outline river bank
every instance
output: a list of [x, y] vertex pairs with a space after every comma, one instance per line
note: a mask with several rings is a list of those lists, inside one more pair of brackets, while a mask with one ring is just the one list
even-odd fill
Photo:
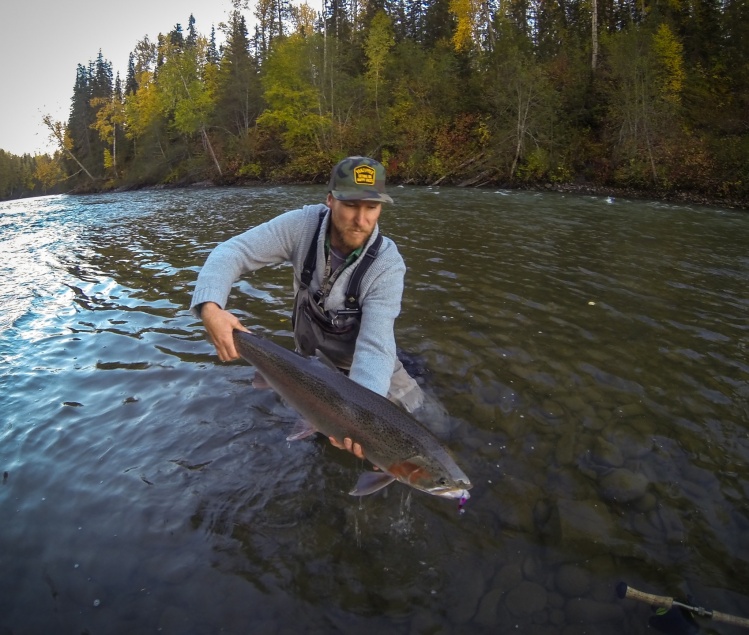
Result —
[[[588, 183], [568, 183], [562, 184], [542, 183], [519, 187], [515, 184], [490, 182], [469, 186], [462, 186], [466, 189], [478, 189], [497, 188], [513, 191], [530, 191], [553, 192], [566, 194], [620, 198], [635, 200], [653, 200], [690, 205], [702, 205], [749, 211], [749, 200], [712, 195], [704, 193], [679, 190], [673, 191], [650, 189], [624, 188]], [[127, 191], [145, 189], [196, 188], [228, 186], [248, 186], [267, 187], [291, 185], [307, 185], [314, 184], [325, 185], [322, 181], [295, 182], [279, 180], [258, 180], [234, 179], [229, 182], [214, 180], [205, 180], [172, 184], [144, 185], [117, 188], [112, 191]], [[403, 183], [393, 179], [387, 185], [414, 185], [418, 187], [462, 187], [458, 184], [445, 182], [439, 185], [411, 182]], [[94, 189], [86, 192], [79, 191], [74, 193], [93, 193]], [[95, 190], [98, 192], [107, 190]]]
[[[491, 181], [468, 185], [446, 180], [438, 185], [426, 182], [404, 181], [391, 179], [389, 185], [413, 185], [419, 187], [462, 187], [466, 190], [496, 188], [511, 191], [525, 191], [556, 192], [564, 194], [607, 197], [634, 200], [653, 200], [686, 205], [702, 205], [749, 211], [749, 199], [738, 197], [726, 197], [703, 192], [676, 190], [644, 189], [629, 187], [624, 188], [587, 182], [565, 183], [543, 183], [518, 185], [514, 183]], [[79, 195], [118, 192], [217, 187], [270, 187], [304, 185], [325, 185], [326, 181], [321, 177], [315, 180], [245, 179], [240, 178], [222, 179], [184, 179], [174, 183], [105, 184], [80, 186], [64, 192], [56, 191], [47, 195], [66, 194]], [[2, 200], [8, 201], [26, 199], [25, 195]]]

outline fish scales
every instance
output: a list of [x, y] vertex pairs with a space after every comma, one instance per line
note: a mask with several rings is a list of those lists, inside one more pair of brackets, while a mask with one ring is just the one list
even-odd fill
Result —
[[234, 341], [240, 355], [254, 366], [273, 389], [317, 431], [340, 440], [347, 437], [360, 444], [367, 459], [392, 477], [414, 487], [441, 496], [467, 498], [470, 482], [449, 453], [427, 428], [392, 402], [351, 380], [342, 373], [326, 365], [316, 358], [307, 358], [252, 333], [234, 331]]

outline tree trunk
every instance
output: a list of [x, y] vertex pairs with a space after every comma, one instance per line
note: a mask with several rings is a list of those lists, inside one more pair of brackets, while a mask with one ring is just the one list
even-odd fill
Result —
[[221, 177], [222, 175], [222, 171], [219, 163], [212, 147], [212, 145], [208, 136], [205, 126], [201, 126], [201, 130], [204, 142], [213, 160], [218, 172]]
[[597, 65], [598, 49], [598, 27], [597, 4], [597, 0], [592, 0], [592, 53], [591, 64], [592, 72], [595, 73]]
[[47, 115], [43, 117], [43, 122], [50, 129], [51, 133], [55, 138], [59, 144], [59, 148], [75, 161], [78, 166], [85, 172], [92, 182], [96, 182], [96, 178], [92, 176], [92, 175], [70, 150], [66, 147], [64, 137], [62, 130], [62, 124], [59, 122], [53, 122], [50, 116]]

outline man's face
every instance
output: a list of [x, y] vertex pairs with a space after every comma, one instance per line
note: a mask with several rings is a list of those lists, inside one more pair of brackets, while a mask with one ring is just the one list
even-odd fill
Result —
[[352, 201], [342, 201], [335, 199], [329, 192], [326, 203], [331, 210], [331, 244], [344, 253], [348, 253], [364, 245], [374, 229], [380, 215], [382, 206], [381, 202], [360, 200]]

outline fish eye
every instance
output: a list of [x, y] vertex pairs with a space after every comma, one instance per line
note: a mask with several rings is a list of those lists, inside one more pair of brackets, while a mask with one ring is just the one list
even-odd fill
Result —
[[444, 477], [441, 478], [437, 480], [437, 484], [441, 486], [446, 486], [448, 483], [446, 478]]

